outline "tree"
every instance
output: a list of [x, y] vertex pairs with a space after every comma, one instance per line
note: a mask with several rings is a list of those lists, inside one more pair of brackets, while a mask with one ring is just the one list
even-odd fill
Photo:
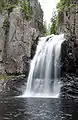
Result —
[[61, 14], [63, 11], [65, 7], [70, 8], [72, 3], [72, 0], [60, 0], [60, 1], [57, 6], [58, 13]]
[[50, 30], [50, 34], [56, 34], [58, 30], [58, 16], [54, 10], [53, 17], [51, 19], [51, 25]]
[[0, 12], [4, 11], [2, 10], [7, 10], [9, 14], [11, 12], [14, 7], [18, 4], [19, 0], [0, 0]]
[[45, 35], [47, 35], [47, 25], [45, 21], [43, 24], [43, 30]]
[[31, 3], [26, 0], [22, 0], [21, 6], [21, 10], [24, 14], [26, 19], [29, 20], [31, 18], [32, 12], [33, 14], [32, 7], [30, 5], [30, 4]]
[[[50, 34], [56, 34], [58, 30], [59, 19], [58, 21], [58, 19], [63, 12], [66, 7], [69, 9], [70, 9], [73, 4], [72, 5], [72, 0], [60, 0], [60, 1], [57, 6], [57, 8], [58, 16], [55, 11], [53, 14], [53, 18], [52, 16], [51, 23]], [[75, 5], [74, 4], [74, 6], [75, 6]]]

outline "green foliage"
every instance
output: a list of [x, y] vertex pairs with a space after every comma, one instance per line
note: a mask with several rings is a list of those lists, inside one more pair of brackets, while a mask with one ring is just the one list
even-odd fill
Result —
[[45, 35], [47, 35], [47, 27], [46, 22], [44, 22], [43, 27], [44, 36]]
[[31, 18], [32, 12], [32, 7], [31, 9], [30, 4], [27, 0], [23, 0], [21, 4], [21, 10], [24, 14], [27, 21], [28, 20]]
[[16, 7], [16, 4], [17, 6], [19, 2], [20, 3], [21, 9], [21, 10], [24, 14], [27, 20], [31, 18], [32, 12], [32, 8], [30, 7], [30, 3], [26, 0], [21, 0], [23, 1], [17, 0], [0, 0], [0, 12], [4, 11], [2, 10], [7, 10], [9, 15], [10, 13], [12, 10], [12, 9]]
[[13, 5], [17, 5], [20, 1], [21, 0], [8, 0], [8, 4], [9, 3]]
[[56, 34], [58, 30], [58, 14], [57, 16], [55, 12], [54, 15], [51, 20], [51, 24], [52, 22], [50, 29], [50, 34]]
[[0, 80], [8, 80], [10, 78], [19, 78], [21, 76], [19, 75], [20, 76], [14, 75], [2, 74], [0, 74]]
[[11, 76], [4, 74], [0, 74], [0, 80], [8, 80]]
[[0, 3], [0, 12], [2, 12], [5, 6], [6, 0], [1, 0]]
[[9, 19], [10, 18], [6, 17], [3, 23], [3, 28], [5, 32], [5, 35], [7, 35], [9, 28]]
[[50, 30], [50, 34], [56, 34], [58, 30], [59, 19], [58, 21], [58, 19], [65, 9], [66, 7], [68, 9], [72, 7], [73, 6], [74, 7], [76, 5], [72, 4], [72, 0], [60, 0], [60, 1], [57, 6], [58, 14], [57, 16], [54, 12], [54, 16], [52, 18], [51, 22], [52, 24]]
[[19, 0], [1, 0], [0, 3], [0, 12], [2, 12], [4, 10], [8, 10], [8, 12], [12, 11], [13, 8], [16, 7], [17, 3], [18, 5]]
[[59, 14], [62, 13], [65, 7], [70, 8], [72, 3], [71, 4], [71, 0], [60, 0], [60, 1], [57, 6], [58, 12]]

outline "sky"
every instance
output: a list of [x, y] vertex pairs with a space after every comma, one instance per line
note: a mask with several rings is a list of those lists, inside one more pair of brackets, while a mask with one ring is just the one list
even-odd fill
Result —
[[57, 9], [56, 8], [57, 3], [61, 0], [38, 0], [40, 3], [44, 13], [44, 22], [45, 20], [48, 26], [50, 22], [50, 19], [51, 21], [53, 11]]

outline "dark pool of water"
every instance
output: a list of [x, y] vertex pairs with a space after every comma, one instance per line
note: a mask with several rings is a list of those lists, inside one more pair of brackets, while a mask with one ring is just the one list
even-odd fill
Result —
[[59, 99], [52, 99], [52, 98], [50, 99], [46, 98], [48, 99], [34, 98], [7, 98], [3, 99], [0, 99], [0, 120], [78, 120], [78, 100], [76, 99], [72, 99], [68, 100], [57, 98]]

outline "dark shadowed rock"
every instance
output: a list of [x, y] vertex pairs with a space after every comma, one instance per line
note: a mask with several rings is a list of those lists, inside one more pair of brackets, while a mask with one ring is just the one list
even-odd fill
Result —
[[77, 98], [78, 96], [78, 77], [77, 77], [73, 74], [65, 74], [61, 80], [63, 84], [61, 88], [61, 96], [68, 98]]
[[61, 72], [62, 76], [64, 72], [69, 73], [75, 73], [76, 71], [76, 58], [74, 52], [74, 44], [73, 46], [74, 43], [69, 40], [71, 39], [68, 40], [63, 42], [61, 52], [61, 64], [62, 62], [61, 70], [62, 74]]
[[11, 77], [7, 80], [0, 80], [0, 96], [4, 97], [17, 96], [22, 95], [24, 92], [26, 88], [26, 85], [27, 79], [25, 75], [19, 75], [21, 76], [13, 77], [11, 79]]

